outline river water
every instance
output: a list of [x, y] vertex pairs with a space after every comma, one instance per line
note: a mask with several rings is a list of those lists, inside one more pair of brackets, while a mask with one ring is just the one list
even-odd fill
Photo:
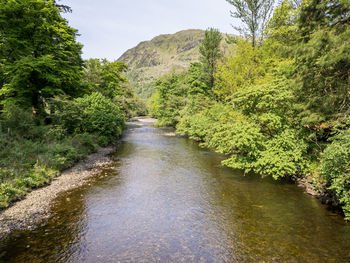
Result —
[[102, 170], [96, 177], [83, 187], [61, 194], [52, 205], [53, 216], [49, 221], [35, 230], [16, 233], [4, 240], [0, 241], [0, 262], [201, 262], [350, 262], [350, 224], [345, 222], [341, 216], [330, 211], [317, 200], [307, 195], [298, 187], [287, 182], [279, 182], [253, 175], [245, 176], [239, 171], [225, 168], [220, 165], [223, 156], [209, 150], [200, 148], [197, 143], [185, 138], [167, 136], [167, 131], [153, 128], [149, 122], [130, 123], [111, 165]]

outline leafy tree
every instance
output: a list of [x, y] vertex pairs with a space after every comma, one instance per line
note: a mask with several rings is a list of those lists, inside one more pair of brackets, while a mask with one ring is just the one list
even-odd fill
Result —
[[264, 69], [262, 68], [261, 61], [258, 50], [253, 48], [251, 45], [246, 42], [242, 41], [238, 41], [236, 48], [233, 54], [226, 58], [223, 63], [219, 64], [217, 68], [216, 81], [216, 85], [214, 88], [214, 92], [221, 101], [230, 101], [234, 98], [234, 94], [239, 90], [250, 86], [254, 84], [264, 73]]
[[[222, 53], [220, 49], [220, 44], [222, 40], [222, 35], [217, 29], [211, 28], [205, 31], [205, 37], [202, 43], [199, 48], [201, 56], [200, 60], [203, 66], [204, 79], [209, 89], [212, 89], [214, 86], [216, 67], [218, 60], [222, 57]], [[210, 91], [206, 92], [210, 94]]]
[[290, 47], [296, 44], [299, 36], [298, 27], [298, 18], [299, 10], [292, 1], [288, 0], [284, 0], [274, 11], [272, 18], [270, 19], [265, 28], [265, 32], [264, 33], [266, 37], [265, 43], [265, 47], [268, 46], [272, 51], [270, 54], [276, 53], [285, 57], [289, 57], [291, 52], [286, 52], [286, 47]]
[[304, 124], [310, 127], [318, 126], [325, 122], [331, 123], [349, 114], [348, 110], [350, 105], [349, 87], [350, 69], [350, 10], [349, 1], [336, 1], [332, 2], [321, 0], [313, 0], [307, 5], [302, 6], [299, 21], [299, 29], [302, 36], [298, 42], [296, 50], [296, 72], [295, 77], [298, 81], [299, 87], [296, 94], [300, 102], [300, 118]]
[[117, 61], [113, 61], [115, 62], [106, 62], [103, 64], [101, 77], [102, 81], [102, 85], [100, 87], [102, 93], [106, 96], [110, 98], [112, 98], [118, 95], [123, 95], [123, 88], [121, 85], [122, 83], [127, 82], [127, 79], [121, 74], [127, 70], [127, 65], [123, 62]]
[[110, 62], [105, 59], [90, 59], [85, 62], [85, 68], [84, 79], [87, 84], [91, 90], [100, 92], [105, 96], [112, 99], [116, 96], [124, 94], [122, 84], [128, 81], [123, 75], [127, 68], [127, 65], [123, 62], [116, 61]]
[[196, 62], [191, 64], [186, 80], [189, 86], [188, 89], [188, 95], [193, 96], [195, 96], [199, 94], [208, 95], [208, 87], [203, 78], [203, 73], [202, 75], [203, 69], [203, 65], [200, 63]]
[[16, 1], [8, 0], [0, 1], [0, 54], [1, 70], [3, 74], [0, 93], [2, 100], [6, 103], [16, 103], [25, 108], [33, 107], [33, 110], [38, 113], [42, 112], [47, 99], [62, 93], [72, 96], [80, 96], [84, 91], [81, 82], [82, 70], [81, 45], [75, 41], [77, 30], [69, 27], [67, 21], [60, 16], [61, 9], [55, 5], [54, 1], [36, 0], [20, 0]]
[[229, 3], [235, 7], [235, 11], [231, 12], [231, 17], [240, 19], [244, 26], [234, 26], [235, 29], [242, 33], [251, 37], [253, 46], [255, 48], [258, 37], [262, 37], [263, 35], [264, 28], [273, 10], [274, 0], [225, 0]]
[[158, 118], [158, 124], [166, 126], [169, 125], [175, 126], [180, 118], [180, 111], [185, 105], [186, 100], [185, 99], [187, 93], [185, 83], [185, 76], [182, 74], [178, 74], [172, 73], [172, 74], [164, 76], [155, 82], [155, 88], [157, 92], [153, 94], [150, 99], [151, 109], [150, 109], [152, 116]]
[[102, 78], [101, 80], [103, 64], [107, 62], [106, 60], [96, 59], [92, 58], [90, 59], [85, 61], [84, 66], [84, 72], [83, 79], [84, 81], [91, 90], [98, 90], [99, 88], [102, 84]]
[[95, 133], [106, 138], [110, 142], [116, 137], [120, 136], [124, 126], [124, 117], [119, 107], [109, 99], [105, 97], [99, 92], [93, 92], [92, 94], [72, 100], [72, 101], [64, 99], [55, 98], [53, 101], [53, 107], [55, 108], [54, 119], [54, 123], [61, 125], [71, 134], [75, 133], [77, 134], [86, 132], [89, 133]]
[[299, 29], [304, 37], [304, 41], [308, 41], [312, 35], [315, 30], [324, 29], [328, 28], [329, 29], [333, 28], [338, 30], [338, 32], [346, 30], [348, 28], [350, 21], [350, 0], [337, 0], [333, 1], [323, 0], [310, 0], [305, 2], [302, 6], [299, 19]]

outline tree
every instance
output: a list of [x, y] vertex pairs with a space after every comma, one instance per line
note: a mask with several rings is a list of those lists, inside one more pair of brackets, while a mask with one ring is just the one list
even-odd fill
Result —
[[211, 90], [214, 86], [216, 67], [218, 60], [222, 57], [222, 53], [220, 49], [220, 44], [222, 40], [222, 35], [217, 29], [211, 28], [205, 31], [205, 37], [202, 43], [199, 48], [201, 56], [200, 60], [203, 65], [203, 73], [205, 81]]
[[274, 0], [225, 0], [236, 8], [234, 12], [231, 11], [231, 17], [240, 19], [243, 22], [244, 26], [234, 26], [234, 28], [242, 34], [252, 37], [252, 44], [255, 48], [258, 37], [263, 37], [264, 28], [269, 19], [273, 9]]
[[299, 88], [297, 95], [302, 106], [300, 116], [304, 125], [311, 127], [320, 125], [325, 122], [334, 123], [343, 118], [350, 115], [349, 109], [350, 103], [350, 89], [349, 85], [350, 73], [350, 1], [348, 0], [330, 2], [325, 0], [313, 0], [302, 6], [299, 18], [299, 29], [301, 32], [301, 36], [296, 47], [296, 70], [295, 79], [298, 80]]
[[272, 17], [266, 25], [264, 35], [270, 40], [272, 40], [278, 43], [282, 46], [290, 46], [294, 45], [298, 37], [298, 26], [297, 22], [298, 14], [298, 8], [296, 8], [292, 1], [288, 0], [284, 0], [275, 10]]
[[100, 92], [105, 96], [111, 99], [118, 95], [122, 95], [124, 92], [121, 84], [127, 82], [127, 79], [122, 75], [127, 69], [127, 65], [123, 62], [118, 61], [110, 62], [105, 59], [90, 59], [85, 62], [85, 70], [83, 78], [91, 90]]
[[81, 58], [81, 51], [82, 45], [76, 42], [76, 38], [77, 30], [68, 26], [67, 21], [60, 16], [61, 9], [55, 5], [54, 1], [50, 0], [19, 0], [15, 1], [9, 0], [2, 0], [0, 4], [0, 58], [2, 75], [3, 75], [0, 92], [1, 99], [5, 103], [15, 103], [19, 105], [23, 108], [28, 108], [32, 107], [34, 112], [38, 114], [43, 112], [46, 100], [58, 94], [64, 94], [75, 97], [84, 94], [84, 89], [81, 84], [82, 68], [83, 62]]
[[155, 80], [155, 84], [156, 93], [153, 94], [149, 101], [151, 108], [151, 115], [158, 119], [157, 123], [162, 126], [175, 126], [179, 120], [180, 116], [180, 110], [185, 106], [186, 98], [187, 88], [185, 84], [185, 74], [180, 74], [172, 73], [168, 75], [165, 75], [156, 81]]
[[237, 41], [237, 44], [235, 52], [226, 58], [224, 62], [219, 64], [217, 68], [216, 79], [216, 85], [213, 90], [217, 97], [223, 102], [230, 101], [234, 98], [234, 94], [242, 88], [246, 88], [250, 86], [255, 84], [257, 79], [262, 77], [264, 75], [264, 71], [260, 57], [257, 49], [255, 49], [246, 41]]
[[195, 96], [199, 94], [208, 95], [208, 88], [206, 84], [203, 80], [202, 72], [203, 68], [203, 66], [201, 63], [195, 62], [196, 63], [192, 63], [189, 69], [186, 79], [186, 81], [188, 85], [188, 89], [187, 94], [190, 96]]

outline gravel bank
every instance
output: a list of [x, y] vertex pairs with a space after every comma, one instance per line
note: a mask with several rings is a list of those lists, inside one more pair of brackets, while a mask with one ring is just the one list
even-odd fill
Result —
[[25, 199], [17, 202], [7, 209], [0, 211], [0, 239], [4, 237], [12, 232], [35, 228], [36, 226], [50, 217], [50, 205], [59, 193], [79, 187], [85, 183], [87, 179], [92, 177], [98, 173], [103, 166], [108, 165], [111, 161], [110, 154], [116, 151], [117, 144], [104, 148], [100, 148], [96, 153], [89, 155], [86, 159], [79, 162], [76, 165], [69, 169], [64, 171], [60, 176], [56, 178], [47, 186], [37, 189], [26, 195]]

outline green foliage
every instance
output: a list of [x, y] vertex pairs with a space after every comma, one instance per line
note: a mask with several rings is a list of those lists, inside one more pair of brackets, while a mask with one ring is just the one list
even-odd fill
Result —
[[[232, 110], [231, 106], [226, 106], [218, 104], [211, 108], [193, 116], [187, 116], [181, 120], [177, 127], [179, 133], [186, 134], [193, 139], [204, 142], [202, 145], [208, 147], [216, 149], [220, 153], [231, 156], [222, 163], [233, 168], [242, 169], [248, 172], [253, 171], [260, 174], [269, 175], [276, 179], [287, 176], [294, 176], [299, 175], [304, 172], [307, 165], [307, 145], [289, 125], [287, 109], [292, 102], [291, 92], [283, 91], [283, 86], [276, 85], [271, 87], [269, 86], [253, 87], [236, 94], [236, 98], [235, 103], [238, 110]], [[243, 103], [248, 101], [250, 104]]]
[[211, 28], [205, 31], [205, 36], [203, 41], [199, 48], [200, 53], [201, 55], [200, 60], [202, 64], [203, 70], [202, 69], [204, 81], [210, 89], [214, 86], [216, 67], [218, 60], [222, 57], [222, 53], [220, 49], [220, 44], [222, 40], [222, 35], [217, 29]]
[[240, 20], [244, 24], [241, 26], [233, 26], [237, 31], [252, 38], [252, 46], [255, 47], [256, 45], [257, 39], [260, 35], [261, 38], [265, 26], [268, 21], [274, 6], [274, 0], [225, 0], [229, 3], [234, 6], [235, 10], [231, 12], [231, 16]]
[[13, 132], [17, 133], [21, 136], [25, 136], [28, 135], [28, 131], [32, 129], [35, 125], [35, 119], [32, 113], [25, 111], [19, 107], [15, 105], [8, 105], [4, 110], [2, 124], [3, 128], [8, 129]]
[[121, 109], [125, 114], [128, 117], [139, 115], [145, 115], [147, 111], [146, 107], [140, 99], [134, 95], [133, 91], [124, 75], [127, 69], [127, 65], [123, 62], [118, 61], [110, 62], [105, 59], [89, 59], [85, 64], [85, 73], [83, 77], [86, 84], [91, 92], [99, 92], [108, 98], [112, 100], [115, 104], [119, 105]]
[[81, 49], [81, 45], [75, 41], [77, 31], [67, 25], [67, 21], [61, 17], [59, 8], [54, 5], [53, 1], [35, 0], [20, 0], [16, 1], [8, 0], [0, 2], [0, 48], [0, 59], [2, 66], [2, 86], [0, 93], [4, 103], [15, 103], [26, 109], [33, 107], [37, 113], [42, 113], [44, 110], [45, 101], [49, 98], [62, 93], [72, 96], [77, 96], [84, 92], [81, 83], [82, 70]]
[[63, 144], [54, 144], [56, 145], [51, 145], [48, 150], [47, 155], [42, 158], [46, 158], [45, 163], [50, 167], [57, 170], [62, 170], [72, 166], [79, 158], [79, 155], [75, 148], [71, 146]]
[[84, 132], [92, 133], [96, 133], [100, 135], [105, 136], [111, 139], [120, 136], [124, 127], [124, 118], [118, 106], [109, 100], [99, 93], [96, 92], [92, 94], [76, 100], [77, 105], [83, 110], [83, 120], [81, 124], [81, 127]]
[[262, 67], [262, 63], [260, 53], [259, 55], [259, 50], [253, 47], [244, 41], [238, 41], [235, 49], [233, 54], [228, 57], [221, 63], [217, 66], [216, 81], [216, 85], [213, 90], [214, 92], [221, 101], [231, 101], [234, 97], [234, 93], [243, 88], [248, 87], [256, 83], [258, 79], [262, 77], [264, 74], [265, 69]]
[[295, 7], [292, 1], [288, 0], [285, 0], [275, 9], [272, 17], [267, 24], [264, 30], [264, 35], [266, 36], [266, 40], [263, 44], [264, 48], [270, 49], [269, 56], [281, 56], [285, 58], [291, 53], [292, 48], [296, 43], [299, 37], [298, 26], [298, 17], [299, 9]]
[[119, 96], [124, 94], [122, 83], [127, 82], [127, 79], [122, 75], [127, 69], [127, 65], [123, 62], [118, 61], [110, 62], [105, 59], [90, 59], [85, 62], [85, 70], [83, 78], [86, 83], [90, 88], [91, 92], [99, 92], [109, 99], [113, 99], [114, 97]]
[[[27, 117], [27, 119], [23, 118], [24, 122], [16, 128], [11, 129], [10, 137], [6, 134], [0, 134], [0, 208], [8, 206], [13, 201], [21, 198], [31, 189], [50, 182], [52, 178], [58, 175], [60, 171], [72, 166], [75, 162], [83, 158], [97, 149], [96, 136], [91, 134], [83, 134], [69, 135], [66, 129], [60, 124], [45, 126], [37, 122], [36, 117], [25, 112], [22, 109], [12, 106], [6, 110], [2, 124], [4, 128], [11, 127], [15, 118]], [[39, 128], [40, 133], [36, 132]]]
[[349, 1], [336, 1], [332, 2], [321, 0], [312, 0], [309, 4], [302, 6], [300, 13], [299, 24], [299, 29], [302, 37], [297, 45], [296, 54], [296, 72], [295, 77], [298, 81], [299, 88], [298, 92], [299, 100], [303, 106], [301, 109], [300, 117], [305, 125], [312, 126], [319, 125], [323, 122], [329, 122], [339, 117], [339, 115], [347, 115], [350, 104], [349, 98], [350, 56]]
[[205, 80], [203, 76], [203, 64], [196, 62], [197, 63], [192, 63], [189, 69], [189, 71], [186, 77], [186, 81], [188, 85], [188, 89], [187, 94], [190, 96], [195, 96], [201, 94], [207, 96], [211, 93]]
[[145, 112], [145, 107], [134, 95], [130, 87], [125, 85], [127, 81], [123, 75], [128, 67], [122, 62], [111, 62], [96, 59], [87, 61], [84, 73], [81, 55], [82, 45], [76, 42], [77, 30], [68, 26], [68, 22], [61, 16], [61, 12], [69, 12], [70, 8], [50, 0], [0, 0], [0, 106], [1, 110], [0, 121], [0, 209], [21, 198], [31, 189], [48, 183], [62, 171], [96, 150], [99, 145], [106, 146], [120, 136], [124, 127], [125, 116]]
[[328, 182], [329, 188], [335, 194], [339, 201], [342, 206], [346, 219], [350, 221], [350, 169], [349, 171], [350, 163], [350, 133], [348, 129], [340, 134], [334, 137], [331, 144], [329, 144], [322, 155], [320, 168], [321, 174], [326, 180]]
[[53, 109], [54, 107], [54, 122], [61, 125], [70, 134], [85, 133], [94, 133], [100, 136], [105, 136], [110, 143], [115, 138], [120, 136], [124, 127], [124, 118], [122, 113], [118, 106], [109, 99], [103, 96], [101, 93], [96, 92], [89, 95], [85, 95], [84, 97], [76, 99], [72, 101], [59, 99], [54, 100]]
[[[309, 177], [317, 189], [327, 184], [342, 206], [347, 219], [350, 219], [350, 179], [348, 170], [350, 159], [349, 106], [350, 55], [349, 0], [342, 0], [331, 2], [324, 0], [296, 1], [283, 1], [276, 9], [264, 32], [265, 41], [260, 45], [255, 45], [257, 35], [262, 40], [262, 30], [273, 1], [230, 1], [236, 8], [235, 17], [243, 19], [253, 40], [253, 46], [242, 40], [234, 39], [231, 55], [222, 59], [221, 63], [212, 64], [212, 70], [208, 70], [209, 59], [206, 53], [212, 47], [209, 35], [206, 44], [201, 46], [202, 58], [201, 63], [193, 63], [187, 72], [180, 76], [175, 74], [161, 78], [156, 84], [157, 91], [151, 99], [151, 111], [161, 124], [176, 125], [177, 132], [197, 141], [203, 146], [211, 148], [227, 156], [224, 165], [278, 179], [286, 177]], [[215, 82], [207, 81], [208, 72], [215, 73]], [[317, 168], [321, 159], [320, 174]]]
[[168, 76], [165, 76], [155, 82], [155, 89], [158, 91], [151, 97], [150, 101], [151, 107], [150, 111], [152, 116], [158, 118], [158, 125], [163, 126], [174, 126], [179, 120], [179, 111], [183, 108], [185, 104], [185, 100], [184, 95], [186, 94], [185, 79], [185, 75], [179, 75], [174, 73]]

